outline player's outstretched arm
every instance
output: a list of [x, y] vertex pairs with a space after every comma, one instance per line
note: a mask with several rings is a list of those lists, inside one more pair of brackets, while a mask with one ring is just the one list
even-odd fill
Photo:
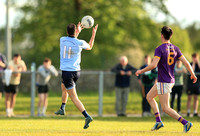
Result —
[[193, 80], [193, 83], [196, 83], [197, 79], [197, 77], [196, 77], [194, 72], [191, 66], [187, 60], [183, 55], [181, 58], [180, 56], [180, 59], [183, 63], [189, 72], [190, 72], [191, 76], [190, 78]]
[[77, 38], [79, 34], [84, 28], [81, 24], [80, 21], [77, 25], [76, 32], [76, 38]]
[[85, 49], [87, 50], [91, 50], [93, 46], [96, 34], [96, 32], [98, 28], [98, 24], [94, 27], [93, 28], [92, 35], [89, 43], [90, 47], [90, 48]]
[[138, 76], [143, 73], [147, 71], [151, 70], [157, 67], [158, 61], [159, 63], [160, 58], [154, 57], [153, 62], [149, 65], [143, 69], [139, 70], [137, 70], [135, 74], [137, 75], [135, 76]]

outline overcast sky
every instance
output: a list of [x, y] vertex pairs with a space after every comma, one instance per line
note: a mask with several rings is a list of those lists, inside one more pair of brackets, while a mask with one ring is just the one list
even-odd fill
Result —
[[[179, 23], [183, 28], [193, 23], [194, 22], [200, 22], [200, 0], [168, 0], [166, 3], [166, 5], [171, 14], [177, 19]], [[162, 15], [161, 15], [157, 17], [156, 20], [161, 21], [164, 19]]]
[[[168, 0], [166, 3], [166, 5], [173, 16], [175, 16], [183, 28], [190, 24], [191, 24], [194, 22], [200, 22], [200, 0]], [[5, 20], [6, 10], [5, 1], [7, 0], [0, 0], [0, 27], [4, 27], [5, 25]], [[15, 19], [20, 16], [20, 13], [15, 10], [14, 8], [10, 8], [10, 24], [13, 25], [14, 23], [14, 19]], [[157, 22], [158, 21], [163, 21], [164, 17], [161, 14], [156, 17]], [[23, 5], [23, 3], [27, 0], [16, 0], [18, 5]]]

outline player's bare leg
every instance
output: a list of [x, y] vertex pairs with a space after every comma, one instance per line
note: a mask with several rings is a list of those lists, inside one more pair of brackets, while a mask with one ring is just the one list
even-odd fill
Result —
[[60, 109], [56, 112], [54, 113], [57, 115], [64, 115], [65, 113], [65, 108], [68, 98], [68, 94], [66, 89], [63, 83], [61, 83], [62, 97], [62, 103]]
[[11, 116], [15, 116], [14, 111], [13, 111], [15, 106], [16, 100], [16, 96], [17, 94], [16, 93], [14, 94], [11, 93], [11, 99], [10, 104], [10, 108], [11, 112], [10, 110]]
[[186, 120], [181, 116], [174, 110], [171, 108], [170, 109], [169, 101], [170, 97], [170, 93], [166, 93], [168, 94], [160, 94], [158, 95], [159, 99], [163, 112], [167, 113], [168, 115], [177, 120], [184, 125], [184, 132], [188, 132], [192, 126], [192, 123]]
[[75, 87], [66, 91], [68, 92], [70, 98], [71, 98], [72, 101], [80, 112], [83, 112], [85, 110], [84, 106], [80, 100], [79, 99], [77, 95]]
[[155, 83], [154, 85], [148, 93], [146, 97], [146, 98], [150, 105], [154, 113], [160, 112], [159, 111], [159, 109], [157, 103], [154, 98], [158, 95], [157, 92], [157, 86]]
[[43, 93], [38, 93], [38, 99], [39, 97], [38, 106], [38, 112], [37, 116], [41, 116], [41, 109], [43, 98]]
[[160, 129], [162, 127], [164, 127], [164, 125], [161, 120], [158, 106], [156, 100], [155, 102], [155, 98], [158, 94], [157, 93], [157, 86], [155, 83], [154, 85], [149, 92], [146, 97], [146, 98], [150, 105], [153, 111], [156, 118], [156, 122], [152, 129], [151, 129], [152, 131]]
[[80, 112], [83, 114], [85, 118], [85, 122], [84, 129], [87, 129], [89, 127], [89, 123], [93, 120], [91, 116], [89, 115], [85, 109], [84, 105], [82, 103], [79, 99], [76, 92], [76, 88], [75, 87], [66, 91], [68, 92], [70, 98], [71, 98], [72, 101]]
[[43, 103], [42, 116], [46, 116], [46, 111], [48, 104], [48, 93], [45, 93], [43, 94], [44, 98], [42, 103]]
[[163, 112], [167, 113], [168, 115], [177, 120], [178, 120], [178, 119], [180, 116], [177, 112], [170, 107], [169, 102], [170, 97], [170, 93], [166, 93], [168, 94], [158, 94], [159, 99]]
[[68, 93], [63, 83], [61, 84], [62, 94], [62, 103], [67, 103], [68, 97]]
[[194, 111], [193, 116], [198, 116], [198, 113], [197, 115], [199, 101], [198, 100], [198, 95], [194, 95], [194, 100], [193, 107]]
[[5, 101], [6, 111], [6, 115], [7, 117], [11, 117], [10, 112], [10, 102], [9, 98], [10, 100], [10, 95], [12, 94], [9, 93], [5, 93]]
[[187, 104], [187, 116], [190, 116], [190, 111], [191, 105], [192, 95], [188, 95]]

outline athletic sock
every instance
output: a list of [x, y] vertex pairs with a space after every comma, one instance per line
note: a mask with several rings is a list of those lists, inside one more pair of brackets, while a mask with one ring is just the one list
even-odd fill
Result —
[[10, 108], [10, 113], [13, 113], [13, 108]]
[[190, 109], [189, 110], [188, 108], [187, 113], [190, 113]]
[[66, 103], [62, 103], [61, 107], [60, 108], [61, 110], [65, 110]]
[[197, 114], [197, 110], [194, 110], [194, 114]]
[[83, 114], [86, 119], [89, 115], [85, 109], [82, 113]]
[[7, 108], [6, 111], [7, 114], [10, 114], [10, 108]]
[[43, 107], [42, 112], [44, 115], [46, 112], [46, 107]]
[[159, 112], [158, 112], [154, 114], [156, 118], [156, 122], [161, 122], [161, 120]]
[[189, 122], [182, 117], [179, 117], [178, 121], [182, 123], [184, 125], [188, 123]]
[[10, 108], [7, 108], [6, 111], [6, 116], [10, 117], [11, 115]]

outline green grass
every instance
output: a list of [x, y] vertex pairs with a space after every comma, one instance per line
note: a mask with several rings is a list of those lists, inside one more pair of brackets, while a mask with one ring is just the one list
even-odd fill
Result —
[[[77, 115], [81, 116], [80, 112], [74, 106], [70, 99], [69, 100], [66, 108], [67, 116], [52, 116], [55, 111], [60, 107], [61, 101], [61, 92], [55, 93], [50, 92], [49, 97], [49, 104], [47, 112], [48, 117], [44, 118], [32, 117], [24, 117], [10, 118], [2, 117], [5, 113], [4, 96], [0, 103], [0, 113], [1, 117], [0, 122], [0, 136], [16, 136], [20, 135], [23, 136], [34, 136], [38, 135], [47, 136], [56, 135], [63, 136], [61, 135], [74, 136], [85, 136], [89, 135], [94, 136], [103, 136], [101, 135], [110, 136], [150, 136], [158, 135], [161, 136], [166, 136], [175, 135], [173, 136], [191, 135], [195, 136], [200, 135], [200, 118], [185, 118], [191, 121], [194, 125], [189, 133], [190, 134], [183, 134], [183, 127], [180, 123], [169, 117], [162, 117], [165, 127], [158, 131], [152, 132], [150, 130], [155, 122], [155, 117], [119, 117], [121, 118], [113, 117], [96, 117], [87, 130], [82, 129], [84, 124], [84, 117], [74, 117], [68, 115]], [[90, 92], [79, 93], [79, 97], [84, 104], [88, 112], [93, 115], [98, 115], [98, 92], [88, 91]], [[20, 93], [17, 97], [17, 101], [15, 111], [15, 115], [30, 115], [30, 98], [29, 94], [24, 94]], [[129, 99], [127, 107], [127, 114], [141, 114], [141, 94], [134, 92], [130, 92]], [[115, 114], [115, 92], [105, 92], [103, 99], [103, 114]], [[186, 111], [186, 104], [187, 96], [184, 94], [182, 98], [182, 112], [185, 113]], [[36, 97], [35, 102], [35, 114], [37, 110], [37, 103], [38, 99]]]
[[[82, 92], [78, 94], [80, 99], [83, 103], [89, 113], [97, 115], [98, 113], [98, 92], [96, 91], [90, 91], [86, 92]], [[30, 94], [27, 94], [19, 93], [16, 100], [15, 113], [17, 115], [30, 115], [30, 102], [31, 104]], [[127, 113], [130, 114], [141, 114], [142, 110], [141, 109], [141, 103], [142, 101], [141, 94], [137, 92], [130, 92], [128, 100], [127, 109]], [[115, 94], [114, 90], [109, 92], [104, 92], [103, 103], [103, 114], [115, 114]], [[54, 92], [50, 91], [49, 96], [49, 103], [47, 111], [47, 115], [53, 115], [56, 110], [60, 107], [61, 103], [61, 92]], [[76, 108], [73, 104], [71, 100], [69, 99], [66, 107], [67, 115], [80, 115], [79, 111]], [[4, 105], [5, 98], [3, 97], [4, 98], [0, 100], [0, 116], [5, 114], [5, 103]], [[186, 113], [186, 102], [187, 98], [186, 94], [183, 94], [182, 99], [182, 113]], [[35, 115], [37, 111], [37, 105], [38, 99], [36, 96], [35, 101]]]
[[104, 136], [102, 135], [109, 136], [148, 136], [157, 136], [155, 135], [164, 136], [168, 136], [172, 135], [177, 136], [191, 135], [196, 136], [200, 135], [200, 128], [199, 130], [200, 122], [199, 124], [200, 118], [189, 118], [193, 122], [193, 126], [191, 130], [188, 134], [183, 133], [183, 128], [182, 124], [168, 117], [164, 117], [163, 120], [165, 127], [160, 129], [159, 131], [153, 131], [155, 132], [149, 131], [154, 124], [154, 118], [146, 118], [148, 117], [142, 118], [131, 117], [125, 118], [121, 117], [121, 118], [114, 117], [94, 118], [94, 121], [90, 125], [90, 127], [86, 130], [83, 129], [84, 119], [79, 117], [70, 117], [72, 118], [64, 117], [52, 117], [48, 118], [9, 118], [11, 119], [5, 118], [1, 118], [0, 129], [0, 135], [3, 136], [19, 136], [17, 135], [24, 136], [37, 136], [35, 135], [46, 136], [58, 135], [60, 136], [64, 135], [71, 136]]

